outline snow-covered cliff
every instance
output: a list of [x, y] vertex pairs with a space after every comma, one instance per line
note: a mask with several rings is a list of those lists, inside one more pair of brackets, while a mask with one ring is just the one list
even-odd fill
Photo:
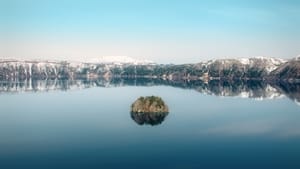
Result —
[[[139, 60], [128, 57], [120, 56], [116, 56], [114, 57], [100, 57], [95, 59], [82, 61], [50, 61], [22, 60], [0, 59], [0, 79], [16, 78], [20, 79], [29, 78], [45, 79], [50, 78], [62, 78], [97, 77], [109, 77], [113, 76], [122, 77], [156, 77], [172, 79], [214, 79], [218, 78], [229, 79], [251, 79], [282, 78], [300, 78], [300, 63], [299, 59], [286, 60], [268, 57], [238, 58], [240, 59], [225, 59], [211, 60], [194, 64], [170, 65], [166, 65], [156, 64], [150, 61], [144, 60]], [[286, 72], [292, 72], [287, 74]]]

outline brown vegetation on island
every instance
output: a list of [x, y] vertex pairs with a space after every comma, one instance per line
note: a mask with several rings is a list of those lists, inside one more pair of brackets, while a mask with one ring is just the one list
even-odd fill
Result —
[[141, 97], [136, 100], [132, 105], [131, 108], [131, 112], [145, 112], [149, 113], [153, 112], [169, 112], [168, 107], [160, 97], [153, 96], [149, 96], [147, 97]]

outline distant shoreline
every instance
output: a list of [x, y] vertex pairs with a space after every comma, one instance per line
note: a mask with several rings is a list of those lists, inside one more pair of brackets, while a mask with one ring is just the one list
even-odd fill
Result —
[[52, 61], [30, 60], [0, 59], [0, 80], [11, 79], [27, 79], [31, 78], [38, 79], [51, 79], [55, 78], [62, 79], [91, 78], [129, 77], [138, 78], [159, 78], [172, 80], [176, 79], [191, 80], [200, 80], [207, 81], [217, 79], [227, 79], [231, 80], [242, 79], [247, 80], [251, 79], [270, 80], [299, 81], [300, 77], [300, 61], [299, 57], [294, 59], [286, 60], [276, 58], [260, 57], [255, 57], [253, 58], [229, 59], [222, 59], [212, 60], [191, 64], [157, 64], [150, 62], [136, 62], [134, 59], [133, 62], [119, 62], [115, 60], [114, 62], [98, 63], [71, 62], [65, 61]]

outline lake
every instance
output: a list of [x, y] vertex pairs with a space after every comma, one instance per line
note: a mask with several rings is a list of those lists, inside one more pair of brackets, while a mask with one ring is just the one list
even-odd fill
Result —
[[[207, 83], [199, 81], [190, 82], [138, 79], [121, 79], [105, 80], [47, 80], [5, 81], [0, 83], [0, 168], [145, 168], [162, 168], [166, 169], [187, 168], [300, 168], [300, 108], [299, 104], [300, 84], [270, 84], [263, 82], [211, 82]], [[130, 111], [131, 105], [139, 96], [159, 96], [165, 101], [171, 111], [154, 124], [139, 124]]]

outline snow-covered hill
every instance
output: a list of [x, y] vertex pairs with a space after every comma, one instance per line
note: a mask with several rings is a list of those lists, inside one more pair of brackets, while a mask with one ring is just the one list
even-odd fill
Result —
[[83, 62], [90, 63], [97, 63], [114, 64], [133, 64], [137, 65], [137, 64], [141, 65], [150, 64], [154, 64], [154, 62], [149, 60], [136, 59], [128, 56], [101, 56], [96, 58], [88, 59], [85, 61]]
[[151, 61], [147, 60], [135, 59], [130, 57], [124, 56], [104, 56], [96, 58], [87, 60], [58, 61], [38, 60], [28, 60], [6, 59], [0, 59], [0, 79], [15, 78], [29, 78], [31, 77], [44, 79], [47, 78], [73, 78], [85, 76], [100, 76], [107, 75], [111, 74], [112, 69], [116, 67], [121, 68], [132, 65], [140, 65], [144, 66], [149, 65], [155, 65], [155, 63]]
[[[299, 78], [299, 61], [296, 59], [288, 60], [266, 57], [240, 58], [238, 59], [222, 59], [212, 60], [195, 64], [167, 65], [155, 64], [153, 61], [137, 59], [125, 56], [104, 56], [93, 59], [81, 61], [52, 61], [30, 60], [0, 59], [0, 79], [15, 78], [38, 78], [42, 79], [49, 78], [63, 78], [94, 77], [107, 77], [111, 76], [124, 77], [158, 77], [171, 79], [255, 79], [265, 79], [272, 76], [272, 78], [284, 77], [293, 78]], [[280, 76], [285, 72], [295, 72], [290, 76]]]
[[262, 65], [263, 63], [263, 65], [268, 72], [270, 72], [274, 70], [279, 66], [284, 63], [288, 61], [283, 59], [270, 57], [259, 56], [255, 56], [257, 57], [249, 58], [244, 58], [238, 59], [241, 63], [246, 64], [248, 64], [251, 68], [251, 66], [255, 66], [255, 63], [256, 65], [258, 60]]

